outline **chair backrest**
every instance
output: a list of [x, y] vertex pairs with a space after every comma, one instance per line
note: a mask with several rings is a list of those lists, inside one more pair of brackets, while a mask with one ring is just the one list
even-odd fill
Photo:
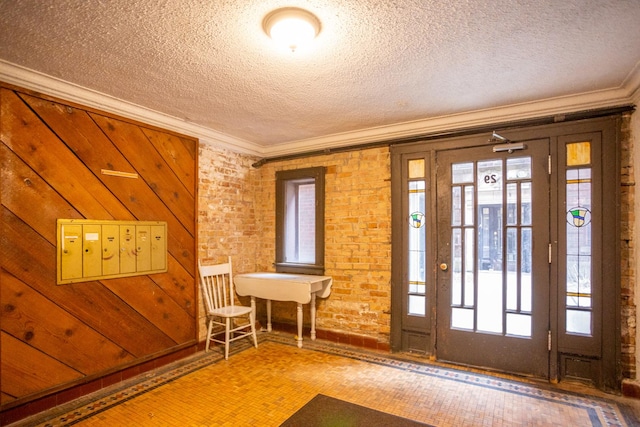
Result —
[[226, 263], [213, 265], [202, 265], [200, 261], [198, 262], [199, 266], [200, 280], [205, 304], [208, 312], [227, 306], [233, 306], [235, 303], [235, 295], [232, 275], [231, 256]]

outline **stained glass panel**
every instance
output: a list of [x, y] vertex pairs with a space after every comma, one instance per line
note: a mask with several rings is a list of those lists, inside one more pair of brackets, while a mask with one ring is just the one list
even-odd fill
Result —
[[408, 175], [409, 179], [421, 178], [425, 178], [425, 159], [414, 159], [408, 161]]
[[426, 187], [424, 180], [408, 181], [408, 202], [409, 212], [408, 243], [409, 247], [408, 253], [409, 257], [408, 262], [408, 294], [408, 313], [412, 315], [424, 316], [426, 311], [426, 223], [425, 191]]
[[[566, 205], [567, 209], [566, 218], [566, 237], [567, 241], [566, 262], [566, 332], [591, 335], [591, 309], [592, 305], [591, 284], [592, 231], [591, 226], [591, 168], [567, 169], [566, 178]], [[585, 158], [584, 152], [581, 158]]]
[[574, 142], [566, 145], [567, 155], [567, 166], [576, 166], [589, 165], [591, 162], [591, 146], [590, 142]]

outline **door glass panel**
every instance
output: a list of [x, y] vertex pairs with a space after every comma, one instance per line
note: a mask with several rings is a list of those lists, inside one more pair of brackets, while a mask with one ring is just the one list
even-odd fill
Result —
[[424, 316], [426, 311], [426, 270], [425, 266], [426, 258], [425, 193], [425, 180], [418, 180], [408, 182], [408, 201], [409, 213], [408, 242], [409, 246], [408, 255], [408, 272], [409, 276], [408, 297], [408, 315]]
[[473, 168], [474, 164], [470, 162], [471, 163], [461, 163], [452, 165], [452, 184], [469, 183], [474, 183], [473, 174]]
[[531, 157], [523, 157], [521, 158], [511, 158], [507, 159], [507, 179], [512, 180], [531, 179]]
[[[477, 330], [486, 332], [499, 333], [503, 333], [503, 322], [502, 315], [503, 311], [502, 302], [502, 280], [497, 281], [489, 280], [488, 276], [480, 273], [479, 278], [480, 278], [478, 287]], [[494, 274], [501, 275], [499, 272]]]
[[520, 310], [523, 312], [531, 312], [532, 304], [532, 229], [524, 226], [521, 230], [522, 235], [521, 244], [521, 258], [520, 281]]
[[452, 222], [452, 278], [451, 295], [452, 299], [451, 324], [453, 328], [520, 337], [530, 337], [532, 332], [531, 318], [532, 304], [532, 220], [531, 216], [532, 186], [531, 157], [486, 160], [475, 163], [452, 164], [452, 172], [460, 184], [451, 187], [453, 211], [461, 209], [461, 215], [454, 212]]
[[465, 208], [464, 225], [473, 225], [475, 220], [474, 209], [475, 205], [474, 204], [474, 186], [470, 185], [464, 186], [465, 196]]
[[460, 308], [453, 308], [452, 313], [451, 320], [452, 328], [457, 329], [463, 329], [474, 330], [474, 310], [470, 309]]
[[[567, 251], [566, 256], [566, 329], [567, 333], [591, 334], [591, 309], [592, 305], [591, 296], [591, 246], [591, 168], [577, 168], [566, 170], [566, 205], [568, 209], [566, 216], [567, 223], [566, 230]], [[584, 158], [585, 154], [580, 154], [579, 158]]]
[[507, 315], [507, 329], [506, 334], [511, 335], [525, 337], [531, 336], [531, 316], [529, 315], [509, 313]]
[[591, 311], [581, 311], [568, 309], [566, 313], [566, 329], [568, 333], [573, 333], [589, 335], [591, 334]]
[[[456, 186], [452, 185], [451, 189], [452, 201], [452, 264], [452, 276], [451, 291], [452, 305], [456, 306], [473, 307], [475, 303], [475, 272], [474, 268], [475, 252], [475, 228], [473, 228], [474, 221], [475, 203], [474, 185]], [[458, 174], [458, 180], [467, 180], [474, 177], [468, 173], [473, 170], [473, 162], [460, 165], [452, 164], [452, 174]], [[455, 211], [464, 204], [463, 218], [457, 218]]]
[[461, 225], [462, 221], [462, 208], [461, 189], [458, 185], [452, 188], [452, 226], [457, 226]]
[[472, 228], [465, 228], [465, 244], [464, 242], [465, 249], [464, 263], [465, 267], [464, 274], [464, 305], [467, 307], [473, 307], [475, 298], [474, 286], [475, 282], [474, 278], [475, 276], [474, 264], [475, 230]]
[[419, 295], [409, 295], [409, 314], [413, 315], [424, 316], [426, 308], [426, 297]]
[[507, 204], [506, 208], [507, 210], [506, 221], [507, 225], [517, 225], [518, 209], [518, 190], [517, 192], [518, 185], [515, 183], [509, 183], [506, 188], [507, 194]]
[[520, 182], [521, 196], [521, 225], [532, 225], [531, 210], [531, 182]]
[[507, 310], [517, 310], [518, 306], [518, 274], [517, 261], [518, 253], [517, 249], [518, 241], [518, 229], [510, 226], [506, 231], [506, 259], [507, 291]]
[[460, 228], [454, 228], [452, 231], [452, 281], [451, 285], [452, 293], [452, 305], [462, 305], [462, 265], [463, 261], [462, 254], [462, 237]]
[[478, 212], [478, 279], [477, 330], [498, 333], [503, 333], [503, 289], [502, 256], [503, 221], [502, 217], [503, 197], [503, 162], [499, 160], [477, 162]]

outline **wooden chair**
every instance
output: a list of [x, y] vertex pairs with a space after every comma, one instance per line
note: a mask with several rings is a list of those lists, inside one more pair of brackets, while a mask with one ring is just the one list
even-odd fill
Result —
[[[232, 273], [231, 258], [230, 256], [227, 263], [212, 265], [202, 265], [199, 260], [199, 271], [203, 296], [207, 313], [207, 334], [205, 351], [209, 351], [209, 346], [211, 341], [225, 345], [224, 356], [228, 359], [230, 342], [246, 337], [252, 336], [254, 345], [258, 348], [255, 326], [255, 313], [253, 308], [235, 304], [235, 293]], [[212, 329], [215, 324], [224, 327], [224, 340], [214, 338], [221, 331]], [[235, 319], [247, 318], [248, 322], [237, 325]]]

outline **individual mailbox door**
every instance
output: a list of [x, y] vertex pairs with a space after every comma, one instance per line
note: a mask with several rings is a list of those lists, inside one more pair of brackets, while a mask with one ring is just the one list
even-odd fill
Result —
[[83, 277], [92, 277], [101, 276], [102, 272], [101, 236], [101, 226], [97, 224], [87, 224], [83, 226]]
[[150, 227], [151, 231], [151, 269], [155, 271], [158, 270], [166, 270], [167, 266], [166, 265], [167, 254], [166, 249], [166, 226], [162, 225], [153, 225]]
[[136, 272], [136, 251], [135, 230], [135, 226], [132, 224], [119, 225], [120, 229], [120, 273], [132, 273]]
[[103, 275], [114, 275], [120, 273], [120, 265], [119, 254], [120, 246], [119, 242], [120, 232], [120, 226], [113, 224], [104, 224], [102, 227], [102, 267]]
[[60, 240], [59, 244], [61, 248], [60, 253], [60, 272], [59, 277], [63, 280], [68, 280], [77, 279], [82, 277], [82, 226], [66, 224], [60, 227]]
[[138, 272], [148, 271], [151, 270], [151, 251], [150, 226], [136, 225], [136, 245], [137, 267]]

